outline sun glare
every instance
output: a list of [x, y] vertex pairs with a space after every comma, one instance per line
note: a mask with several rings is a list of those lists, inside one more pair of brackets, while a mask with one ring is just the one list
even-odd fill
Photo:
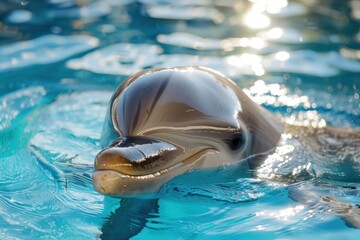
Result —
[[275, 56], [276, 59], [280, 61], [285, 61], [289, 59], [290, 58], [290, 54], [288, 52], [284, 51], [279, 51], [281, 52], [277, 52]]
[[267, 27], [270, 25], [271, 21], [269, 17], [265, 14], [276, 14], [280, 12], [284, 8], [288, 5], [288, 0], [250, 0], [253, 4], [245, 16], [244, 21], [245, 24], [249, 27], [255, 29], [262, 29]]
[[270, 24], [270, 18], [260, 12], [250, 12], [245, 16], [244, 20], [245, 24], [249, 27], [255, 29], [260, 29], [268, 27]]
[[266, 34], [266, 36], [270, 39], [278, 39], [283, 36], [284, 32], [283, 29], [279, 28], [273, 28], [269, 30]]

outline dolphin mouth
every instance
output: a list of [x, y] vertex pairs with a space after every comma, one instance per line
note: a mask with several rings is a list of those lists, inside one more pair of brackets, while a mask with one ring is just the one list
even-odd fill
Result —
[[186, 167], [190, 165], [194, 165], [200, 160], [202, 156], [212, 150], [215, 150], [212, 148], [205, 148], [200, 150], [195, 153], [188, 156], [183, 160], [176, 163], [168, 167], [161, 169], [157, 171], [144, 174], [140, 174], [136, 175], [128, 174], [114, 169], [110, 167], [108, 169], [104, 168], [101, 169], [95, 168], [95, 172], [107, 171], [111, 171], [115, 172], [121, 176], [122, 177], [131, 178], [148, 179], [158, 177], [164, 174], [168, 174], [177, 169], [182, 167]]
[[179, 162], [179, 163], [173, 165], [167, 168], [154, 172], [146, 174], [140, 175], [132, 175], [124, 173], [121, 172], [110, 168], [108, 169], [104, 169], [96, 170], [95, 172], [111, 171], [117, 174], [122, 177], [138, 179], [148, 179], [157, 177], [176, 169], [177, 168], [179, 168], [182, 164], [183, 166], [183, 162]]
[[201, 163], [204, 155], [208, 154], [215, 149], [209, 147], [206, 148], [187, 150], [159, 140], [140, 138], [134, 139], [127, 139], [112, 145], [100, 152], [96, 158], [95, 163], [95, 171], [92, 177], [94, 189], [102, 194], [115, 197], [133, 196], [143, 194], [154, 193], [160, 189], [164, 183], [177, 176], [189, 170], [201, 167]]

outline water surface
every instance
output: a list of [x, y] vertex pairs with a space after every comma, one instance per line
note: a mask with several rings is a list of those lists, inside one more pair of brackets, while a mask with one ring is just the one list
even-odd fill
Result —
[[[113, 90], [129, 75], [150, 67], [170, 67], [182, 65], [200, 65], [210, 67], [221, 72], [232, 79], [257, 102], [292, 124], [324, 124], [360, 128], [359, 74], [360, 70], [359, 1], [321, 1], [253, 0], [249, 1], [215, 0], [170, 1], [164, 0], [111, 0], [95, 1], [52, 0], [30, 1], [6, 0], [0, 3], [0, 239], [96, 239], [106, 221], [120, 206], [120, 200], [105, 198], [94, 191], [91, 182], [94, 158], [100, 149], [99, 141], [104, 114]], [[247, 170], [233, 166], [208, 172], [193, 172], [175, 179], [164, 186], [159, 195], [159, 211], [153, 214], [141, 213], [136, 216], [123, 215], [125, 220], [146, 218], [145, 227], [133, 239], [158, 239], [167, 237], [174, 239], [309, 239], [357, 239], [360, 231], [349, 227], [338, 217], [321, 204], [305, 205], [292, 199], [288, 194], [295, 193], [305, 196], [312, 192], [353, 204], [360, 204], [360, 163], [327, 164], [326, 159], [317, 164], [315, 157], [301, 148], [296, 141], [287, 139], [264, 167], [262, 178], [251, 178]], [[276, 173], [280, 175], [293, 174], [299, 181], [276, 181], [267, 172], [271, 166], [277, 166]]]

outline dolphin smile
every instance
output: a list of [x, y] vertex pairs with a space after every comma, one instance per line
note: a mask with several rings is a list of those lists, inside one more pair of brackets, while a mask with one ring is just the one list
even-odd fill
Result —
[[158, 170], [160, 171], [152, 172], [147, 174], [139, 175], [130, 175], [117, 170], [111, 169], [111, 167], [106, 168], [96, 167], [96, 172], [101, 172], [112, 171], [118, 174], [122, 177], [131, 178], [137, 178], [142, 179], [155, 178], [160, 176], [164, 174], [166, 174], [179, 168], [188, 166], [192, 164], [194, 164], [199, 160], [200, 160], [203, 155], [207, 153], [211, 150], [214, 150], [210, 148], [207, 149], [204, 149], [192, 155], [188, 158], [173, 165], [164, 169]]
[[119, 143], [114, 144], [100, 152], [97, 156], [95, 162], [95, 171], [102, 171], [111, 170], [117, 172], [123, 176], [146, 178], [155, 177], [180, 167], [190, 165], [195, 163], [197, 159], [200, 159], [202, 155], [213, 149], [209, 147], [198, 148], [188, 151], [163, 141], [141, 137], [130, 137], [132, 138], [127, 138]]
[[174, 146], [168, 143], [157, 140], [138, 137], [139, 138], [130, 138], [113, 145], [99, 153], [95, 161], [95, 172], [93, 175], [93, 185], [97, 191], [105, 195], [114, 196], [130, 196], [141, 193], [152, 193], [154, 188], [160, 188], [167, 180], [188, 170], [195, 165], [207, 154], [215, 149], [209, 148], [198, 149], [186, 152], [182, 149]]

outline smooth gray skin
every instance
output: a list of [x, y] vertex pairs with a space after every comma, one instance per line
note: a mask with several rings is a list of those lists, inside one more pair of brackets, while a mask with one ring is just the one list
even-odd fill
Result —
[[121, 84], [112, 97], [103, 130], [102, 139], [102, 145], [107, 147], [98, 154], [95, 161], [95, 172], [93, 176], [93, 185], [99, 193], [115, 197], [123, 197], [156, 192], [165, 183], [176, 176], [192, 169], [217, 167], [229, 163], [233, 163], [251, 156], [267, 152], [274, 148], [279, 140], [284, 128], [283, 124], [264, 109], [256, 104], [232, 81], [219, 73], [205, 67], [179, 67], [175, 68], [153, 69], [142, 71], [130, 77]]

